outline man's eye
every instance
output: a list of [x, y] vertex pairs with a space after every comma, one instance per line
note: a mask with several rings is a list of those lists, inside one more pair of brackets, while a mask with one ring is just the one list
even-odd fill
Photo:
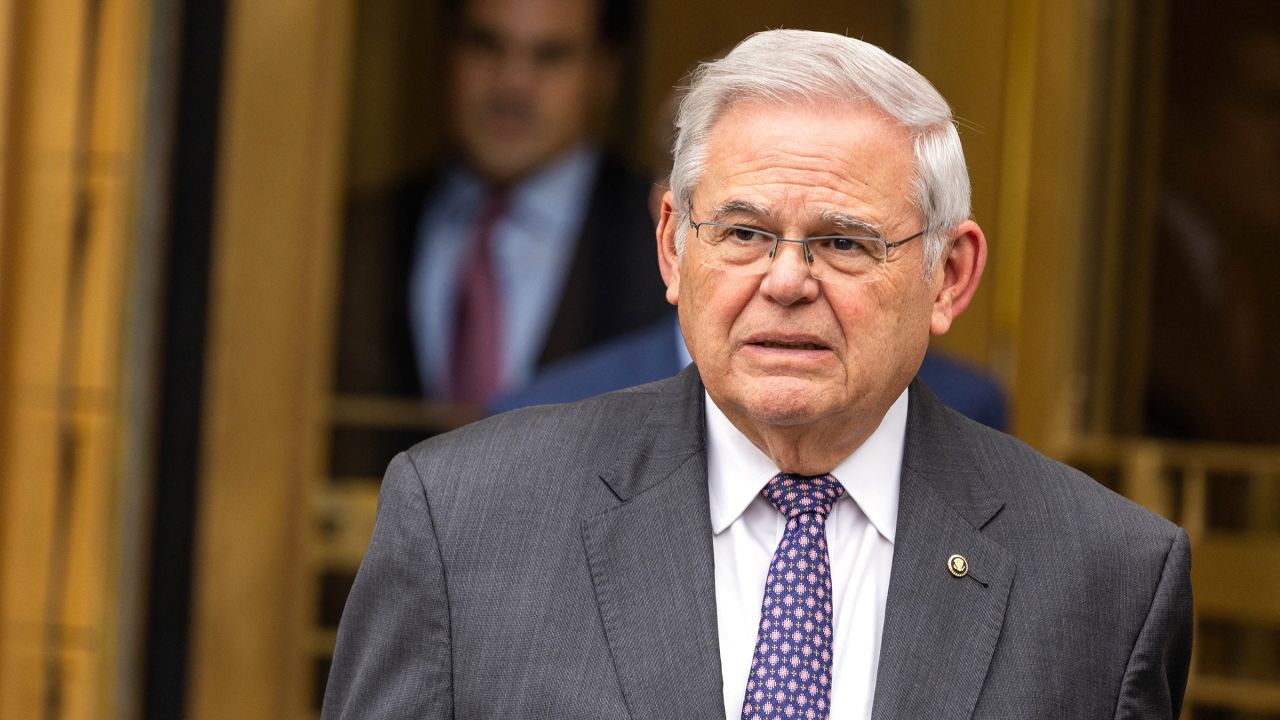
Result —
[[566, 62], [575, 53], [575, 48], [568, 43], [548, 43], [535, 48], [533, 56], [535, 64], [540, 68], [550, 68]]
[[497, 35], [483, 28], [470, 27], [464, 30], [460, 41], [462, 50], [487, 57], [496, 58], [502, 55], [505, 51], [504, 43]]
[[769, 240], [768, 236], [762, 232], [751, 228], [734, 226], [726, 229], [728, 230], [727, 236], [740, 243], [757, 243]]
[[870, 241], [861, 238], [845, 237], [833, 237], [825, 239], [825, 244], [835, 251], [843, 253], [849, 253], [864, 252], [869, 250], [868, 245]]

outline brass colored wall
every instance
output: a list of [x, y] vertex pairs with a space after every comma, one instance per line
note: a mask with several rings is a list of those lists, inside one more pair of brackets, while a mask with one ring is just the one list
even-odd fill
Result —
[[306, 632], [316, 606], [310, 553], [304, 541], [312, 519], [313, 487], [321, 475], [334, 289], [354, 2], [263, 2], [240, 0], [229, 5], [210, 297], [211, 306], [194, 581], [192, 671], [189, 710], [193, 719], [306, 717], [311, 678]]
[[116, 515], [121, 474], [120, 439], [125, 432], [121, 350], [127, 329], [124, 313], [133, 231], [148, 2], [140, 0], [103, 1], [96, 17], [85, 0], [0, 3], [0, 289], [0, 716], [89, 718], [113, 715], [125, 702], [118, 672], [122, 647], [127, 653], [139, 638], [118, 638], [121, 566], [118, 524], [139, 520]]

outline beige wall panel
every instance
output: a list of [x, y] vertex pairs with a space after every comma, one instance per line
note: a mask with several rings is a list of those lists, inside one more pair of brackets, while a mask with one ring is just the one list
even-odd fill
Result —
[[63, 679], [67, 691], [62, 699], [62, 709], [57, 718], [95, 720], [103, 717], [102, 708], [98, 703], [95, 690], [100, 683], [99, 668], [99, 653], [81, 638], [76, 637], [66, 644], [70, 648], [61, 654]]
[[[17, 174], [19, 165], [15, 144], [18, 120], [14, 111], [21, 88], [15, 64], [18, 57], [21, 34], [18, 27], [19, 19], [16, 0], [0, 0], [0, 482], [4, 477], [6, 458], [4, 440], [8, 426], [12, 424], [11, 412], [13, 344], [15, 340], [12, 330], [15, 267], [16, 263], [14, 233], [16, 225], [15, 215], [19, 206], [15, 198], [13, 181]], [[0, 565], [0, 698], [5, 685], [3, 666], [5, 642], [4, 617], [4, 591], [6, 584], [6, 574]], [[0, 485], [0, 519], [7, 517], [8, 495]], [[5, 532], [0, 531], [0, 563], [7, 557]]]
[[999, 195], [992, 234], [999, 239], [1000, 251], [989, 257], [989, 269], [994, 281], [994, 314], [996, 329], [993, 363], [1008, 383], [1016, 370], [1017, 348], [1017, 331], [1021, 316], [1027, 225], [1029, 194], [1037, 70], [1038, 2], [1013, 2], [1009, 10], [1004, 97]]
[[[57, 401], [58, 372], [61, 360], [62, 329], [66, 310], [67, 283], [66, 270], [69, 262], [73, 184], [69, 163], [51, 162], [52, 155], [46, 154], [44, 163], [34, 163], [27, 182], [15, 192], [15, 199], [22, 204], [14, 234], [14, 312], [8, 329], [15, 349], [20, 349], [12, 356], [16, 402], [23, 405], [36, 404], [54, 406]], [[14, 446], [14, 452], [23, 450], [20, 446]]]
[[68, 712], [67, 718], [98, 717], [97, 709], [109, 707], [108, 695], [114, 685], [111, 680], [113, 649], [108, 646], [108, 630], [113, 621], [115, 597], [110, 591], [110, 582], [118, 562], [115, 556], [112, 504], [114, 493], [115, 440], [116, 418], [107, 413], [93, 411], [78, 413], [77, 424], [81, 437], [77, 485], [71, 517], [65, 608], [62, 621], [67, 629], [67, 655], [74, 663], [76, 676], [71, 678], [72, 668], [64, 669], [68, 674], [65, 690], [68, 707], [77, 703], [95, 712], [87, 714]]
[[6, 153], [2, 157], [9, 180], [5, 222], [8, 305], [2, 322], [8, 364], [3, 375], [5, 404], [0, 410], [0, 485], [4, 551], [0, 593], [0, 717], [35, 717], [43, 689], [41, 660], [46, 582], [57, 462], [57, 387], [72, 190], [71, 143], [78, 71], [75, 30], [81, 26], [80, 3], [63, 1], [26, 5], [13, 32], [23, 34], [19, 54], [11, 55], [13, 80]]
[[[124, 564], [140, 560], [122, 557], [121, 523], [149, 528], [149, 518], [121, 514], [121, 486], [127, 460], [122, 452], [125, 427], [129, 420], [123, 402], [125, 374], [121, 361], [129, 333], [142, 331], [126, 310], [132, 252], [136, 181], [142, 169], [130, 161], [139, 155], [125, 143], [120, 178], [101, 183], [97, 205], [100, 232], [89, 262], [91, 282], [86, 284], [86, 310], [82, 375], [95, 394], [81, 403], [94, 444], [85, 448], [84, 459], [94, 487], [90, 501], [98, 530], [73, 557], [94, 557], [85, 567], [85, 586], [73, 585], [77, 594], [96, 592], [97, 602], [87, 599], [84, 618], [95, 612], [99, 629], [96, 661], [100, 679], [92, 701], [108, 715], [108, 708], [120, 708], [117, 694], [122, 685], [139, 690], [141, 685], [132, 677], [119, 678], [120, 646], [139, 647], [144, 639], [139, 636], [120, 637], [118, 632], [123, 613], [131, 610], [122, 606], [121, 577]], [[116, 141], [128, 143], [130, 136]], [[138, 114], [140, 104], [132, 108]]]
[[122, 337], [127, 330], [124, 313], [129, 261], [135, 224], [136, 201], [135, 192], [141, 149], [140, 122], [144, 101], [145, 58], [149, 2], [145, 0], [116, 0], [103, 3], [100, 34], [102, 46], [98, 55], [98, 70], [93, 90], [93, 122], [90, 130], [91, 158], [86, 166], [93, 211], [91, 218], [92, 241], [85, 293], [85, 330], [81, 368], [81, 382], [105, 391], [97, 400], [101, 409], [115, 416], [119, 409], [115, 391], [119, 386]]
[[[114, 495], [117, 470], [119, 352], [125, 327], [121, 312], [132, 199], [133, 156], [140, 113], [140, 61], [144, 3], [127, 0], [103, 3], [101, 42], [92, 60], [95, 76], [91, 97], [81, 97], [80, 73], [87, 53], [84, 0], [59, 0], [0, 8], [0, 38], [22, 37], [4, 49], [0, 112], [4, 122], [4, 203], [0, 208], [0, 278], [7, 283], [0, 306], [0, 347], [6, 348], [0, 393], [0, 560], [0, 717], [36, 717], [44, 697], [44, 626], [51, 621], [62, 625], [62, 717], [99, 717], [111, 706], [115, 609]], [[74, 388], [63, 421], [74, 423], [74, 478], [64, 560], [66, 590], [59, 618], [46, 618], [55, 492], [58, 486], [59, 384], [65, 380]], [[83, 277], [71, 286], [71, 245], [77, 183], [87, 179], [93, 199]], [[82, 309], [76, 347], [64, 348], [68, 299], [78, 300]], [[77, 166], [77, 142], [88, 142], [81, 150], [93, 162]]]
[[119, 644], [140, 645], [141, 637], [119, 637], [121, 557], [119, 523], [140, 523], [140, 517], [122, 517], [119, 512], [120, 482], [125, 461], [120, 455], [125, 409], [120, 401], [124, 372], [120, 362], [130, 333], [139, 332], [125, 311], [131, 271], [126, 264], [132, 256], [140, 163], [150, 3], [146, 0], [116, 0], [103, 3], [100, 24], [100, 46], [93, 96], [93, 123], [90, 129], [91, 162], [87, 166], [87, 181], [93, 204], [90, 227], [92, 242], [88, 256], [84, 300], [85, 314], [81, 353], [80, 384], [94, 394], [81, 402], [87, 440], [82, 456], [85, 479], [86, 530], [74, 547], [69, 604], [95, 632], [87, 661], [94, 671], [93, 681], [78, 689], [89, 713], [108, 715], [122, 704], [117, 692], [123, 687], [138, 687], [131, 678], [119, 678]]
[[17, 62], [15, 70], [23, 76], [21, 81], [27, 94], [14, 108], [19, 117], [25, 116], [24, 133], [30, 162], [63, 168], [69, 163], [76, 117], [76, 95], [80, 73], [82, 31], [84, 23], [84, 0], [44, 0], [38, 3], [30, 3], [23, 11], [24, 54]]
[[973, 216], [986, 232], [990, 248], [987, 272], [969, 308], [947, 335], [935, 339], [933, 345], [982, 366], [989, 366], [998, 331], [995, 308], [998, 274], [992, 271], [1002, 250], [997, 221], [1004, 138], [1003, 127], [1005, 108], [1004, 87], [1008, 62], [1007, 43], [1009, 16], [1007, 4], [985, 0], [960, 0], [953, 2], [916, 3], [911, 15], [909, 56], [914, 67], [931, 80], [951, 105], [958, 122], [972, 185]]
[[334, 259], [337, 239], [351, 9], [348, 3], [240, 2], [230, 8], [216, 217], [204, 455], [202, 459], [191, 708], [195, 718], [297, 718], [306, 706], [308, 637], [304, 631], [314, 606], [301, 539], [308, 512], [306, 489], [318, 474], [327, 383]]
[[1091, 1], [1077, 0], [1073, 2], [1048, 2], [1039, 4], [1035, 86], [1026, 211], [1026, 238], [1020, 309], [1015, 331], [1017, 352], [1013, 404], [1014, 429], [1019, 436], [1042, 448], [1060, 442], [1079, 428], [1084, 387], [1079, 372], [1083, 339], [1082, 273], [1097, 271], [1085, 266], [1084, 240], [1097, 201], [1091, 184], [1096, 144], [1098, 33]]
[[[0, 150], [0, 226], [0, 319], [4, 319], [7, 301], [6, 283], [11, 269], [6, 260], [6, 250], [11, 245], [9, 221], [13, 208], [9, 194], [10, 176], [13, 170], [11, 140], [13, 101], [15, 90], [15, 74], [14, 61], [16, 57], [18, 44], [17, 23], [17, 0], [0, 0]], [[4, 332], [0, 328], [0, 408], [4, 402], [4, 377], [3, 358], [7, 340]], [[3, 543], [0, 539], [0, 554], [3, 554]], [[0, 500], [0, 512], [4, 511]], [[0, 633], [0, 643], [4, 642]]]
[[[91, 206], [91, 236], [87, 247], [82, 299], [84, 311], [77, 370], [77, 386], [81, 389], [78, 408], [114, 417], [120, 411], [118, 394], [122, 333], [126, 331], [123, 319], [129, 240], [124, 233], [130, 227], [132, 202], [129, 184], [120, 172], [90, 182]], [[122, 171], [130, 167], [123, 157], [115, 165]]]
[[959, 118], [974, 190], [974, 214], [989, 236], [990, 254], [982, 288], [954, 331], [936, 344], [992, 368], [1011, 392], [1012, 427], [1017, 435], [1043, 447], [1079, 429], [1083, 384], [1081, 373], [1082, 323], [1082, 273], [1093, 271], [1084, 265], [1083, 236], [1098, 199], [1089, 181], [1095, 169], [1098, 43], [1103, 21], [1093, 0], [1048, 3], [1032, 0], [1001, 3], [967, 1], [948, 3], [918, 3], [912, 7], [912, 55], [916, 65], [951, 102]]
[[[107, 570], [112, 564], [110, 549], [103, 541], [109, 537], [110, 528], [103, 509], [109, 500], [103, 483], [86, 483], [89, 473], [82, 473], [80, 488], [73, 511], [70, 562], [67, 572], [68, 590], [63, 618], [64, 631], [62, 659], [64, 718], [96, 718], [105, 716], [106, 696], [112, 685], [107, 671], [110, 653], [104, 628], [114, 599], [107, 595]], [[112, 423], [99, 421], [96, 428], [88, 428], [89, 445], [99, 444], [92, 441], [105, 435]], [[92, 449], [82, 456], [90, 460], [102, 454], [99, 449]]]
[[35, 717], [42, 691], [42, 649], [47, 557], [49, 551], [48, 532], [52, 515], [52, 491], [56, 458], [50, 439], [56, 431], [56, 420], [51, 404], [22, 406], [17, 403], [9, 410], [22, 419], [5, 432], [5, 443], [10, 445], [0, 490], [5, 493], [4, 544], [4, 594], [0, 601], [0, 608], [3, 612], [3, 654], [0, 658], [0, 717]]
[[[136, 158], [135, 150], [145, 66], [141, 59], [147, 27], [146, 20], [149, 3], [144, 0], [103, 0], [100, 12], [100, 42], [93, 95], [93, 123], [90, 140], [94, 151], [95, 164], [90, 168], [93, 175], [103, 173], [113, 176], [127, 176], [128, 164]], [[119, 225], [112, 228], [122, 230], [125, 226]]]

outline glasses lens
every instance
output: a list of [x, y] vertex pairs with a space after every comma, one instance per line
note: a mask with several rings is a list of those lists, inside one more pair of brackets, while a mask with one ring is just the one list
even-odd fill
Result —
[[788, 244], [801, 245], [796, 249], [802, 253], [807, 244], [811, 273], [816, 279], [838, 283], [852, 283], [872, 281], [882, 273], [887, 253], [886, 242], [879, 238], [844, 236], [815, 237], [803, 242], [785, 240], [780, 243], [776, 235], [752, 227], [703, 222], [696, 226], [697, 236], [704, 247], [703, 263], [712, 268], [739, 275], [759, 275], [767, 272], [773, 260], [774, 248], [783, 253]]
[[831, 279], [841, 281], [863, 281], [875, 278], [882, 269], [887, 255], [887, 247], [885, 242], [879, 238], [853, 237], [820, 237], [808, 239], [808, 244], [813, 257], [813, 275], [822, 279]]
[[759, 274], [768, 270], [771, 252], [776, 242], [776, 236], [750, 227], [709, 223], [701, 223], [697, 232], [707, 251], [704, 258], [705, 263], [715, 268], [738, 274]]

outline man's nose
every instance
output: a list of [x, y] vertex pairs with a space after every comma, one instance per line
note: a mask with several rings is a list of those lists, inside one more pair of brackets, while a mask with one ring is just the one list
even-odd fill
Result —
[[807, 249], [803, 243], [780, 241], [770, 266], [761, 282], [760, 291], [774, 301], [784, 305], [813, 301], [817, 297], [819, 290], [819, 282], [813, 276], [806, 258]]
[[508, 50], [501, 58], [495, 73], [498, 86], [509, 92], [527, 92], [533, 86], [537, 79], [537, 68], [533, 60], [528, 53], [515, 50]]

